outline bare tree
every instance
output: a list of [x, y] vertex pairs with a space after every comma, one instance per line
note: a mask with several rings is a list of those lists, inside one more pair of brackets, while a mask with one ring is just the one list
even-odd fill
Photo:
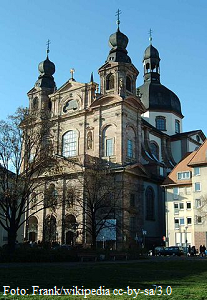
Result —
[[[94, 157], [90, 163], [85, 163], [85, 166], [78, 164], [79, 172], [75, 172], [75, 185], [68, 186], [68, 193], [67, 198], [70, 203], [72, 202], [77, 212], [82, 215], [80, 219], [79, 228], [92, 247], [92, 248], [96, 248], [97, 237], [106, 229], [116, 232], [117, 228], [117, 221], [120, 217], [121, 205], [121, 182], [111, 168], [110, 168], [100, 159]], [[115, 222], [111, 222], [108, 220], [116, 220]]]
[[[0, 124], [0, 224], [8, 233], [8, 244], [10, 252], [14, 251], [16, 239], [18, 229], [32, 216], [46, 207], [54, 205], [51, 201], [44, 202], [45, 190], [45, 183], [43, 173], [49, 169], [54, 160], [52, 145], [50, 143], [50, 129], [51, 125], [47, 118], [43, 118], [39, 120], [33, 115], [29, 114], [26, 109], [18, 109], [16, 113], [8, 118], [8, 121], [1, 121]], [[36, 210], [32, 211], [31, 209], [35, 204]]]

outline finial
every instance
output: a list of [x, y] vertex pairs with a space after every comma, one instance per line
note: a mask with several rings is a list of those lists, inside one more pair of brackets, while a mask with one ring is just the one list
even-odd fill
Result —
[[93, 75], [93, 71], [91, 74], [91, 78], [90, 82], [94, 83], [92, 82], [94, 82]]
[[152, 45], [152, 29], [150, 27], [149, 33], [149, 37], [150, 45]]
[[47, 58], [50, 51], [49, 46], [51, 42], [48, 38], [47, 44], [46, 42], [47, 48], [46, 52], [47, 54]]
[[74, 77], [73, 76], [75, 72], [75, 69], [73, 67], [70, 71], [71, 75], [71, 79], [74, 80]]
[[117, 19], [116, 24], [118, 25], [118, 29], [119, 31], [120, 19], [120, 14], [122, 13], [121, 10], [118, 9], [115, 16], [117, 16]]

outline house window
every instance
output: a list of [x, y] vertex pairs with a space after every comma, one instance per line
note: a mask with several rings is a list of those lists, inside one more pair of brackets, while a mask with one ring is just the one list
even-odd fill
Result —
[[190, 171], [186, 171], [184, 172], [178, 172], [177, 175], [178, 180], [185, 180], [190, 179]]
[[187, 225], [192, 225], [192, 218], [191, 217], [187, 217]]
[[201, 216], [197, 216], [197, 224], [202, 224], [202, 217]]
[[175, 218], [177, 219], [174, 219], [175, 229], [179, 229], [179, 219]]
[[114, 88], [114, 75], [110, 74], [106, 77], [106, 90], [109, 90]]
[[180, 121], [179, 120], [175, 120], [175, 133], [180, 133]]
[[111, 139], [106, 139], [106, 156], [111, 156], [114, 154], [113, 151], [114, 153], [113, 148], [113, 138]]
[[201, 199], [195, 199], [195, 206], [196, 208], [200, 208], [202, 204], [201, 201]]
[[178, 203], [174, 203], [174, 214], [178, 214], [179, 212], [179, 208]]
[[127, 76], [126, 79], [126, 90], [131, 92], [132, 91], [131, 80], [129, 76]]
[[135, 157], [134, 156], [133, 151], [134, 146], [133, 148], [133, 141], [128, 139], [127, 142], [127, 156], [131, 158]]
[[174, 187], [173, 190], [173, 197], [174, 199], [178, 199], [179, 192], [179, 188], [178, 187]]
[[200, 167], [195, 167], [194, 170], [194, 176], [196, 176], [200, 175]]
[[185, 218], [180, 218], [180, 225], [184, 225], [185, 224], [184, 219]]
[[191, 202], [187, 202], [187, 209], [191, 209]]
[[67, 157], [71, 157], [76, 156], [77, 152], [77, 135], [76, 131], [73, 131], [71, 130], [67, 132], [63, 135], [63, 145], [62, 152], [63, 156]]
[[201, 191], [201, 183], [200, 182], [196, 182], [195, 185], [195, 192], [200, 191]]
[[135, 207], [135, 194], [130, 194], [130, 205], [131, 207]]
[[151, 187], [147, 187], [145, 195], [146, 201], [146, 220], [154, 220], [154, 204], [155, 198], [154, 191]]
[[180, 210], [184, 210], [184, 203], [182, 201], [180, 204], [179, 202], [179, 206]]
[[156, 160], [159, 160], [159, 145], [158, 147], [157, 143], [153, 142], [150, 142], [150, 149], [153, 156]]
[[166, 121], [165, 117], [159, 116], [157, 117], [156, 118], [156, 128], [163, 131], [166, 130]]

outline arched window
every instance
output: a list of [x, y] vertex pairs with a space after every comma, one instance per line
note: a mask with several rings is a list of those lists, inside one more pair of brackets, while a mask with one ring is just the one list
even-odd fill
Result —
[[135, 158], [135, 134], [134, 129], [130, 126], [128, 126], [126, 130], [127, 140], [127, 157], [131, 159], [131, 158]]
[[157, 118], [156, 116], [156, 128], [162, 131], [165, 131], [166, 129], [166, 118], [162, 116], [158, 116]]
[[180, 133], [180, 121], [179, 120], [175, 120], [175, 133]]
[[114, 89], [114, 75], [113, 74], [109, 74], [108, 76], [107, 74], [106, 81], [106, 90]]
[[57, 237], [56, 226], [56, 219], [52, 214], [51, 216], [47, 216], [47, 218], [45, 220], [45, 226], [44, 230], [45, 236], [45, 241], [48, 242], [55, 242]]
[[154, 208], [155, 204], [155, 196], [154, 191], [152, 187], [148, 186], [145, 193], [146, 205], [146, 220], [154, 220], [155, 218], [155, 211], [154, 213], [155, 206]]
[[77, 235], [76, 231], [77, 227], [78, 223], [77, 225], [76, 219], [74, 215], [70, 214], [65, 217], [65, 240], [66, 244], [70, 245], [74, 245]]
[[77, 155], [77, 135], [76, 131], [72, 130], [71, 130], [67, 132], [63, 135], [62, 146], [62, 155], [66, 157], [72, 157]]
[[39, 105], [39, 101], [37, 97], [36, 96], [33, 100], [32, 107], [34, 110], [37, 110]]
[[38, 221], [36, 217], [35, 216], [31, 216], [28, 221], [28, 227], [29, 241], [35, 242], [37, 241], [38, 227]]
[[159, 147], [157, 143], [155, 142], [150, 142], [150, 149], [153, 156], [158, 160], [159, 160]]
[[110, 125], [106, 127], [103, 132], [103, 147], [104, 151], [103, 156], [107, 156], [107, 157], [115, 155], [115, 127], [114, 125]]
[[131, 93], [132, 89], [131, 78], [128, 76], [126, 78], [126, 90], [130, 91]]

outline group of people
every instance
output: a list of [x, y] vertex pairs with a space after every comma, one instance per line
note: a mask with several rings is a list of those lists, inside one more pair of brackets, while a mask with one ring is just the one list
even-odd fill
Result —
[[189, 244], [188, 249], [188, 255], [191, 256], [197, 255], [199, 253], [199, 255], [203, 257], [206, 256], [206, 249], [205, 245], [200, 245], [199, 250], [199, 251], [198, 253], [198, 249], [194, 248], [196, 247], [194, 246], [191, 247]]

